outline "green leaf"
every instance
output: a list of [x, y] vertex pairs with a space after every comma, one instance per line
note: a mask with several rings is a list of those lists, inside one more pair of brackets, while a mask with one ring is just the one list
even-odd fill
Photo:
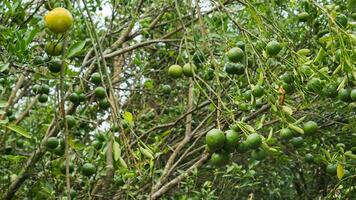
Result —
[[118, 142], [117, 144], [116, 140], [113, 144], [113, 146], [114, 160], [116, 161], [120, 158], [121, 154], [120, 146]]
[[0, 108], [5, 107], [7, 103], [8, 102], [4, 100], [0, 100]]
[[144, 148], [140, 147], [139, 148], [140, 152], [146, 157], [150, 159], [154, 159], [153, 154], [152, 156], [151, 152]]
[[25, 129], [19, 126], [12, 124], [11, 124], [7, 126], [5, 124], [5, 127], [17, 133], [18, 133], [23, 136], [27, 138], [31, 138], [31, 137]]
[[79, 55], [79, 54], [82, 50], [84, 47], [86, 43], [85, 41], [82, 41], [78, 42], [72, 45], [69, 49], [67, 54], [67, 58], [71, 58], [75, 56]]
[[4, 63], [6, 64], [2, 64], [0, 67], [0, 72], [3, 72], [9, 68], [10, 63]]
[[282, 106], [282, 110], [289, 115], [292, 115], [293, 113], [293, 109], [287, 106]]
[[344, 170], [342, 165], [341, 164], [337, 164], [337, 176], [339, 179], [340, 181], [343, 177], [344, 175]]
[[288, 124], [288, 127], [297, 132], [301, 134], [304, 134], [304, 130], [301, 128], [297, 126], [292, 124]]
[[133, 124], [133, 116], [131, 112], [125, 111], [123, 115], [124, 120], [127, 122], [131, 124], [132, 122]]

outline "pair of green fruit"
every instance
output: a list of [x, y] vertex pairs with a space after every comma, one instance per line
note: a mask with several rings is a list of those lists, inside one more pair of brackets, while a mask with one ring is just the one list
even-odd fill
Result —
[[182, 77], [183, 74], [188, 77], [192, 77], [193, 76], [196, 69], [195, 65], [194, 64], [186, 63], [182, 68], [180, 65], [176, 65], [176, 64], [169, 67], [168, 71], [168, 75], [172, 77], [173, 78], [178, 78]]

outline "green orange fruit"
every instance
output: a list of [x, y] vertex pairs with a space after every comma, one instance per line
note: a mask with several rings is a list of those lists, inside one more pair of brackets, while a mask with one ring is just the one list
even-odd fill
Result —
[[343, 88], [341, 89], [340, 89], [338, 93], [338, 97], [341, 101], [348, 102], [351, 100], [351, 90], [348, 88]]
[[59, 142], [58, 138], [54, 137], [49, 137], [46, 142], [45, 147], [46, 145], [46, 148], [50, 149], [54, 149], [58, 147], [59, 143]]
[[293, 138], [294, 133], [293, 132], [291, 129], [287, 128], [284, 128], [280, 130], [280, 137], [283, 139], [288, 139], [286, 140]]
[[166, 95], [169, 95], [171, 92], [171, 86], [169, 85], [163, 85], [161, 89], [162, 89], [162, 93]]
[[261, 160], [265, 159], [268, 155], [268, 153], [264, 150], [260, 148], [259, 149], [252, 151], [251, 156], [253, 159], [261, 161]]
[[211, 164], [217, 167], [221, 167], [226, 165], [229, 161], [230, 157], [228, 153], [220, 152], [216, 152], [212, 154], [210, 162], [211, 162]]
[[331, 175], [336, 175], [337, 173], [337, 165], [335, 164], [328, 164], [326, 168], [326, 172]]
[[181, 66], [177, 65], [173, 65], [169, 67], [168, 71], [168, 75], [172, 77], [173, 78], [178, 78], [182, 76], [183, 72], [183, 70]]
[[280, 43], [276, 41], [272, 40], [274, 41], [271, 41], [267, 44], [266, 49], [266, 53], [271, 56], [275, 56], [276, 55], [281, 51], [282, 47]]
[[91, 82], [97, 85], [99, 85], [101, 82], [101, 77], [100, 73], [96, 72], [92, 74], [91, 78]]
[[259, 148], [262, 144], [262, 139], [261, 135], [254, 133], [252, 134], [251, 134], [247, 137], [245, 142], [247, 146], [247, 148], [251, 149], [255, 149]]
[[238, 145], [239, 139], [238, 133], [232, 130], [229, 130], [225, 132], [225, 136], [226, 138], [224, 148], [226, 151], [231, 152], [235, 151]]
[[51, 61], [48, 65], [48, 69], [53, 73], [59, 73], [61, 71], [62, 65], [61, 61], [59, 60], [55, 60]]
[[302, 12], [298, 14], [298, 20], [302, 22], [305, 22], [309, 19], [310, 15], [306, 12]]
[[48, 55], [55, 56], [61, 55], [63, 50], [63, 46], [62, 43], [54, 42], [50, 42], [46, 44], [45, 50]]
[[252, 91], [253, 96], [259, 98], [257, 97], [261, 97], [264, 93], [264, 89], [263, 86], [259, 85], [258, 85], [254, 86], [254, 87]]
[[75, 93], [73, 93], [69, 96], [69, 100], [74, 104], [78, 104], [79, 102], [79, 95], [78, 94], [74, 92]]
[[194, 75], [195, 69], [196, 68], [194, 64], [187, 63], [183, 66], [182, 70], [184, 75], [188, 77], [192, 77]]
[[66, 115], [66, 121], [69, 129], [70, 128], [71, 128], [75, 126], [76, 124], [76, 119], [71, 115]]
[[290, 141], [292, 145], [296, 148], [301, 148], [304, 144], [304, 139], [301, 137], [295, 137], [290, 140]]
[[50, 90], [49, 86], [45, 84], [44, 84], [40, 86], [40, 91], [38, 91], [42, 94], [49, 94]]
[[208, 147], [213, 151], [219, 150], [220, 149], [224, 147], [225, 142], [226, 138], [224, 134], [225, 133], [218, 129], [211, 129], [206, 135], [206, 136], [205, 140]]
[[38, 96], [38, 100], [40, 103], [44, 103], [48, 101], [48, 95], [46, 94], [41, 94]]
[[340, 15], [336, 16], [335, 20], [338, 25], [344, 28], [346, 27], [348, 23], [348, 19], [346, 15], [342, 14], [338, 14]]
[[82, 169], [81, 170], [83, 175], [86, 176], [90, 177], [91, 176], [94, 174], [95, 174], [96, 170], [96, 168], [93, 164], [89, 163], [85, 163], [82, 167]]
[[231, 48], [227, 53], [227, 56], [229, 60], [230, 61], [236, 63], [236, 62], [240, 62], [242, 61], [244, 57], [244, 53], [242, 49], [238, 47], [233, 47], [235, 48]]
[[304, 133], [308, 135], [316, 133], [318, 129], [318, 124], [316, 122], [312, 121], [307, 121], [309, 122], [304, 123], [303, 128]]
[[108, 109], [110, 106], [110, 105], [107, 99], [105, 97], [103, 100], [102, 98], [99, 102], [99, 107], [104, 110]]
[[225, 65], [225, 69], [226, 73], [231, 74], [242, 75], [244, 73], [245, 69], [243, 65], [239, 63], [228, 63]]
[[95, 87], [94, 93], [96, 98], [101, 99], [105, 98], [106, 96], [106, 92], [104, 88], [100, 86], [96, 88]]

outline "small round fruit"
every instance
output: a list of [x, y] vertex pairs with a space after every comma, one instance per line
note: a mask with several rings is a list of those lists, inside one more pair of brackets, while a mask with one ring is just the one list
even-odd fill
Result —
[[39, 56], [36, 56], [33, 60], [33, 64], [36, 65], [41, 65], [45, 63], [45, 59], [44, 61], [43, 57]]
[[284, 73], [284, 74], [280, 76], [281, 80], [286, 83], [293, 83], [294, 79], [293, 74], [291, 72], [288, 72]]
[[92, 74], [91, 78], [91, 82], [97, 85], [99, 85], [101, 82], [101, 77], [100, 73], [96, 72]]
[[313, 163], [314, 161], [314, 157], [311, 153], [307, 153], [305, 156], [305, 158], [304, 158], [307, 163]]
[[40, 93], [43, 94], [49, 94], [50, 90], [49, 86], [45, 84], [44, 84], [40, 86]]
[[316, 133], [318, 129], [318, 124], [316, 122], [312, 121], [307, 121], [309, 122], [304, 123], [303, 128], [304, 133], [308, 135]]
[[75, 126], [76, 124], [76, 119], [71, 115], [66, 115], [66, 121], [69, 129], [70, 128], [71, 128]]
[[257, 150], [252, 151], [251, 156], [253, 159], [261, 161], [261, 160], [265, 159], [268, 155], [268, 154], [265, 150], [261, 149], [257, 149]]
[[257, 85], [253, 88], [252, 92], [253, 96], [257, 97], [261, 97], [264, 93], [264, 88], [262, 86], [258, 85]]
[[91, 176], [94, 174], [95, 174], [96, 170], [96, 168], [93, 164], [89, 163], [85, 163], [82, 167], [82, 171], [81, 169], [83, 175], [86, 176], [90, 177]]
[[[61, 164], [60, 169], [60, 170], [62, 174], [66, 174], [66, 166], [65, 162]], [[69, 173], [72, 173], [74, 171], [74, 167], [73, 163], [69, 163]]]
[[99, 107], [104, 110], [108, 109], [110, 106], [110, 105], [107, 99], [105, 97], [103, 100], [102, 98], [99, 102]]
[[352, 101], [356, 101], [356, 89], [353, 89], [350, 94], [350, 96], [352, 100]]
[[241, 75], [243, 74], [245, 70], [244, 71], [244, 66], [242, 64], [236, 63], [237, 64], [233, 63], [227, 63], [225, 66], [225, 70], [228, 74], [232, 74]]
[[48, 44], [47, 42], [47, 46], [46, 44], [45, 50], [48, 55], [55, 56], [61, 55], [63, 50], [63, 46], [62, 43], [53, 42], [49, 42]]
[[244, 57], [244, 53], [242, 49], [238, 47], [235, 47], [231, 49], [227, 52], [227, 56], [229, 60], [230, 61], [236, 63], [236, 62], [240, 62], [242, 61]]
[[239, 153], [244, 153], [248, 151], [248, 146], [247, 148], [246, 142], [242, 142], [238, 144], [237, 151]]
[[338, 14], [340, 15], [336, 16], [335, 20], [338, 25], [344, 28], [346, 27], [348, 23], [348, 19], [346, 15], [342, 14]]
[[259, 148], [262, 144], [262, 137], [258, 134], [255, 133], [251, 134], [247, 137], [245, 143], [246, 141], [247, 148], [251, 149], [255, 149]]
[[80, 92], [81, 93], [78, 93], [79, 102], [84, 102], [86, 99], [86, 97], [84, 93]]
[[243, 99], [247, 100], [251, 100], [252, 91], [250, 90], [248, 90], [244, 92], [243, 95]]
[[326, 168], [326, 172], [331, 175], [336, 175], [337, 171], [337, 165], [335, 164], [328, 164]]
[[303, 146], [304, 144], [304, 139], [301, 137], [295, 137], [290, 140], [290, 141], [292, 145], [296, 148], [299, 148]]
[[65, 152], [64, 148], [60, 146], [56, 148], [53, 150], [53, 153], [58, 156], [63, 156]]
[[325, 87], [324, 88], [322, 91], [324, 95], [330, 98], [334, 98], [337, 97], [338, 94], [337, 87], [335, 84], [330, 84]]
[[206, 135], [206, 143], [209, 148], [213, 151], [219, 150], [219, 149], [223, 148], [225, 141], [226, 138], [224, 134], [225, 133], [218, 129], [211, 129]]
[[220, 167], [224, 166], [228, 163], [230, 158], [228, 153], [218, 152], [220, 153], [216, 152], [212, 154], [210, 162], [216, 167]]
[[178, 78], [182, 76], [183, 72], [183, 70], [181, 66], [177, 65], [173, 65], [169, 67], [168, 72], [169, 76], [171, 76], [173, 78]]
[[49, 137], [46, 142], [45, 147], [46, 145], [46, 148], [50, 149], [54, 149], [58, 147], [59, 143], [59, 142], [58, 138], [54, 137]]
[[53, 73], [59, 73], [61, 71], [62, 65], [61, 61], [59, 60], [55, 60], [51, 61], [48, 65], [49, 72], [50, 71]]
[[71, 13], [66, 9], [64, 8], [59, 7], [55, 8], [51, 11], [47, 13], [48, 14], [44, 17], [45, 23], [45, 25], [54, 33], [63, 33], [70, 29], [73, 24], [73, 17]]
[[299, 13], [298, 16], [298, 20], [302, 22], [306, 22], [309, 18], [309, 14], [306, 12], [301, 12], [303, 13]]
[[38, 100], [40, 103], [44, 103], [48, 101], [48, 95], [44, 94], [41, 94], [38, 96]]
[[74, 92], [75, 93], [73, 93], [69, 96], [69, 100], [74, 104], [79, 104], [80, 100], [79, 102], [79, 95], [78, 94]]
[[192, 77], [194, 75], [195, 69], [196, 68], [194, 64], [187, 63], [183, 66], [182, 70], [184, 75], [188, 77]]
[[21, 148], [22, 147], [24, 146], [24, 141], [22, 140], [16, 140], [16, 146]]
[[293, 134], [294, 135], [292, 130], [288, 128], [284, 128], [280, 130], [280, 137], [283, 139], [289, 140], [289, 139], [293, 138]]
[[106, 92], [104, 88], [102, 87], [97, 87], [94, 92], [96, 98], [101, 99], [105, 98], [106, 94]]
[[275, 56], [276, 55], [281, 51], [282, 47], [279, 42], [275, 41], [271, 41], [267, 44], [266, 49], [266, 53], [271, 56]]
[[287, 94], [289, 94], [293, 93], [294, 90], [294, 86], [291, 84], [287, 84], [289, 83], [282, 82], [281, 85], [282, 86], [286, 93]]
[[171, 86], [169, 85], [163, 85], [162, 88], [162, 93], [166, 95], [169, 95], [171, 92]]
[[344, 88], [340, 89], [338, 93], [338, 97], [341, 101], [348, 102], [351, 100], [351, 96], [350, 93], [351, 95], [351, 90], [348, 88]]
[[318, 78], [312, 78], [312, 79], [308, 81], [307, 86], [307, 87], [310, 91], [317, 92], [321, 90], [322, 86], [321, 80]]
[[9, 122], [15, 121], [16, 119], [17, 118], [13, 115], [9, 116], [8, 117]]
[[225, 132], [225, 136], [226, 138], [225, 142], [224, 149], [229, 152], [234, 152], [236, 149], [238, 145], [239, 139], [238, 133], [232, 130], [229, 130]]

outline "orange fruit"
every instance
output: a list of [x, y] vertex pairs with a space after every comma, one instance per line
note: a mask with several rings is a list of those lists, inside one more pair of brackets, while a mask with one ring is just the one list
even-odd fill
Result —
[[51, 11], [47, 13], [48, 14], [44, 17], [45, 23], [45, 24], [48, 28], [48, 29], [54, 33], [63, 33], [70, 29], [73, 24], [73, 17], [71, 13], [66, 9], [61, 7], [56, 7], [58, 8], [55, 8]]

